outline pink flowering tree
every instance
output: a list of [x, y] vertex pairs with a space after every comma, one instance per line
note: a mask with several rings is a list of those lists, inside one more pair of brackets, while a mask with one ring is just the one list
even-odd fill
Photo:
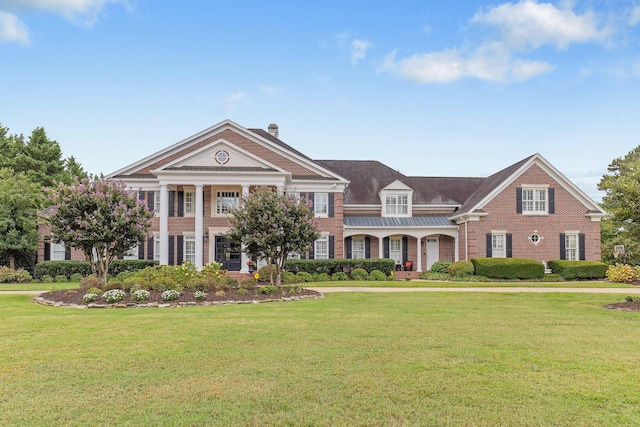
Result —
[[47, 189], [47, 202], [51, 209], [48, 216], [48, 222], [51, 227], [51, 237], [54, 242], [63, 242], [68, 247], [82, 250], [86, 259], [90, 264], [94, 275], [106, 282], [109, 265], [118, 255], [125, 253], [134, 247], [148, 235], [153, 215], [137, 197], [136, 193], [126, 187], [124, 183], [105, 179], [79, 179], [70, 185], [59, 184], [56, 188]]
[[282, 274], [289, 252], [304, 253], [312, 242], [318, 239], [319, 235], [313, 212], [308, 204], [292, 195], [288, 194], [280, 194], [273, 188], [258, 188], [247, 197], [243, 198], [241, 207], [232, 211], [233, 215], [230, 219], [231, 229], [227, 234], [229, 238], [241, 242], [245, 248], [245, 252], [266, 260], [268, 264], [274, 264], [276, 268], [275, 279], [272, 270], [270, 276], [270, 283], [280, 286]]

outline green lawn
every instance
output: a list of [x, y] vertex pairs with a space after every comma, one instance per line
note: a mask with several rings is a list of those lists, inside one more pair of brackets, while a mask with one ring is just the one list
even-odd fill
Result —
[[304, 284], [309, 287], [384, 287], [407, 288], [422, 288], [426, 287], [445, 288], [472, 287], [533, 287], [556, 288], [633, 288], [634, 286], [626, 284], [606, 281], [575, 281], [553, 282], [518, 282], [514, 281], [510, 282], [465, 282], [443, 281], [429, 281], [421, 280], [399, 281], [335, 281]]
[[6, 291], [29, 290], [51, 290], [74, 289], [79, 288], [79, 283], [75, 282], [46, 283], [45, 283], [36, 282], [32, 283], [4, 283], [0, 284], [0, 291]]
[[604, 310], [601, 305], [619, 300], [621, 295], [591, 294], [501, 294], [417, 293], [391, 294], [356, 293], [330, 294], [322, 299], [295, 302], [167, 309], [68, 309], [33, 305], [25, 295], [0, 295], [0, 426], [168, 425], [287, 425], [352, 426], [497, 425], [612, 426], [640, 424], [640, 388], [637, 383], [640, 366], [640, 314]]

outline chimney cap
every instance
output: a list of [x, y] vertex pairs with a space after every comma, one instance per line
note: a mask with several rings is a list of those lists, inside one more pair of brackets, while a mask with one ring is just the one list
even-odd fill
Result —
[[278, 124], [272, 123], [268, 125], [268, 133], [277, 138], [279, 134]]

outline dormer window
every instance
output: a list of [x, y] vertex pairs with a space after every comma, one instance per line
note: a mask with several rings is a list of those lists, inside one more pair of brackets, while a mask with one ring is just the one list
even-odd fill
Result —
[[408, 217], [412, 216], [412, 204], [413, 190], [398, 179], [380, 190], [379, 194], [382, 206], [381, 213], [382, 217]]
[[391, 195], [386, 195], [385, 202], [385, 210], [386, 216], [408, 216], [408, 196], [405, 194], [393, 194]]

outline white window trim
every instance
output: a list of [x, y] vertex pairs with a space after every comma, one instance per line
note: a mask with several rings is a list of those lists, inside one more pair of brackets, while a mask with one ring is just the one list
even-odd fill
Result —
[[233, 207], [240, 207], [240, 202], [242, 198], [242, 191], [235, 187], [220, 187], [213, 189], [212, 198], [212, 210], [213, 216], [218, 217], [227, 217], [231, 213], [218, 213], [218, 201], [219, 193], [231, 192], [237, 194], [237, 205]]
[[[329, 259], [329, 236], [322, 236], [314, 242], [314, 259]], [[323, 257], [319, 257], [318, 254], [322, 252], [318, 251], [319, 243], [325, 243], [326, 245], [326, 258], [324, 252], [322, 253]]]
[[[522, 215], [548, 215], [549, 207], [549, 193], [548, 191], [549, 185], [541, 184], [529, 184], [521, 186], [522, 190]], [[532, 202], [533, 210], [525, 210], [525, 191], [533, 191], [533, 198]], [[536, 196], [542, 191], [544, 191], [544, 200], [545, 206], [544, 210], [536, 209], [536, 203], [539, 203], [541, 199]]]
[[[50, 252], [49, 257], [51, 261], [64, 261], [66, 258], [66, 249], [63, 241], [58, 243], [51, 242], [50, 245]], [[62, 254], [62, 257], [60, 258], [59, 254]]]
[[[565, 260], [580, 260], [580, 241], [579, 237], [580, 231], [571, 230], [569, 231], [565, 231]], [[574, 238], [575, 247], [573, 248], [569, 248], [569, 242], [570, 238]], [[568, 256], [570, 249], [574, 251], [573, 255], [572, 257]]]
[[[506, 236], [506, 231], [501, 230], [497, 231], [491, 231], [492, 243], [492, 253], [491, 251], [492, 258], [506, 258], [507, 247]], [[501, 247], [497, 247], [496, 244], [497, 237], [501, 237], [502, 245]], [[501, 250], [500, 256], [496, 255]]]
[[[400, 237], [390, 237], [389, 240], [389, 258], [394, 260], [396, 265], [401, 265], [402, 263], [402, 238]], [[395, 250], [392, 251], [392, 245], [396, 243], [394, 242], [398, 242], [398, 250], [393, 249]], [[398, 256], [394, 258], [394, 256], [397, 252]]]
[[[352, 259], [365, 259], [366, 257], [366, 253], [365, 238], [363, 237], [353, 237], [351, 241], [352, 246], [351, 251], [351, 255]], [[361, 249], [358, 249], [358, 257], [356, 254], [356, 244], [361, 245]]]
[[[329, 193], [325, 192], [315, 192], [314, 195], [313, 206], [315, 217], [324, 218], [328, 218], [329, 208]], [[323, 205], [318, 202], [319, 197], [322, 197], [323, 195], [325, 199]], [[318, 210], [318, 206], [324, 206], [324, 212]]]
[[159, 261], [160, 259], [160, 237], [158, 234], [154, 234], [153, 239], [154, 246], [153, 255], [153, 260]]
[[[195, 233], [191, 232], [184, 232], [183, 235], [183, 260], [192, 264], [195, 264], [196, 245]], [[188, 259], [188, 255], [187, 247], [188, 243], [193, 243], [193, 250], [192, 259]]]
[[160, 197], [161, 191], [157, 190], [156, 190], [153, 192], [154, 196], [154, 215], [156, 216], [160, 216]]
[[[184, 191], [183, 205], [184, 216], [186, 217], [195, 216], [196, 206], [196, 202], [195, 191], [191, 190], [187, 191]], [[192, 211], [190, 212], [188, 208], [188, 206], [192, 206]], [[190, 196], [192, 200], [188, 201], [189, 196]]]
[[[412, 200], [413, 190], [401, 190], [397, 189], [395, 190], [384, 190], [380, 191], [381, 205], [381, 217], [412, 217]], [[397, 214], [397, 207], [400, 206], [397, 202], [399, 196], [405, 197], [406, 195], [407, 201], [407, 210], [406, 214]], [[396, 198], [396, 202], [394, 206], [396, 207], [396, 213], [387, 213], [387, 197], [390, 197], [393, 196]]]

